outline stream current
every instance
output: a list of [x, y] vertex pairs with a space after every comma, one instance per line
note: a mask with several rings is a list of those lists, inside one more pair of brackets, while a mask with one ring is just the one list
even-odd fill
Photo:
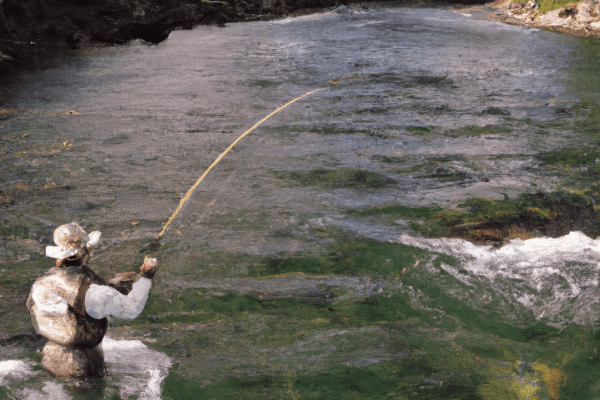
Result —
[[[43, 219], [56, 225], [75, 219], [102, 229], [104, 244], [99, 247], [96, 261], [101, 264], [105, 253], [125, 241], [152, 238], [202, 171], [242, 132], [276, 107], [312, 89], [329, 86], [327, 90], [315, 94], [277, 114], [244, 141], [210, 174], [164, 238], [176, 244], [171, 264], [182, 265], [204, 248], [261, 255], [307, 250], [311, 245], [290, 239], [274, 240], [273, 231], [281, 228], [303, 233], [312, 228], [333, 225], [364, 237], [401, 242], [458, 257], [469, 274], [450, 272], [469, 284], [485, 284], [557, 325], [572, 321], [589, 325], [597, 321], [600, 243], [575, 233], [563, 238], [511, 243], [499, 251], [458, 240], [429, 240], [416, 237], [402, 221], [392, 225], [347, 217], [345, 209], [390, 204], [452, 206], [468, 197], [503, 198], [501, 193], [516, 194], [530, 189], [555, 190], [562, 184], [557, 178], [542, 172], [532, 154], [582, 140], [570, 131], [552, 132], [542, 138], [528, 126], [515, 125], [509, 132], [491, 130], [483, 135], [412, 134], [417, 132], [451, 132], [466, 126], [500, 126], [506, 117], [554, 122], [559, 110], [577, 100], [568, 94], [563, 78], [577, 42], [571, 37], [536, 29], [507, 25], [488, 19], [483, 11], [471, 14], [439, 9], [342, 8], [309, 16], [173, 32], [165, 42], [151, 47], [137, 41], [126, 46], [82, 49], [56, 67], [21, 77], [0, 93], [2, 107], [18, 111], [21, 117], [4, 121], [0, 135], [27, 132], [32, 156], [10, 160], [23, 171], [19, 179], [0, 178], [0, 185], [27, 184], [73, 185], [68, 194], [44, 200], [54, 213]], [[397, 180], [393, 188], [359, 191], [349, 189], [327, 190], [283, 186], [269, 171], [301, 171], [313, 168], [353, 168], [382, 173]], [[445, 181], [397, 171], [418, 165], [433, 157], [449, 157], [443, 168], [462, 174], [459, 181]], [[14, 211], [32, 215], [32, 205], [24, 201], [16, 203]], [[57, 144], [61, 157], [43, 157], [53, 149], [47, 143]], [[396, 170], [379, 161], [383, 156], [396, 161]], [[233, 266], [229, 275], [244, 275]]]

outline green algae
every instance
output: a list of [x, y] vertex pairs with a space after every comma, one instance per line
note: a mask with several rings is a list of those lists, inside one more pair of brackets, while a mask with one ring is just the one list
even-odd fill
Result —
[[341, 128], [334, 126], [326, 126], [322, 127], [311, 127], [308, 132], [328, 135], [347, 134], [357, 134], [355, 133], [365, 134], [369, 136], [373, 136], [377, 134], [373, 130], [357, 129]]
[[421, 136], [429, 135], [433, 132], [432, 128], [428, 127], [418, 126], [410, 126], [406, 128], [406, 130], [414, 135]]
[[595, 105], [600, 101], [600, 78], [597, 73], [600, 68], [600, 40], [595, 37], [579, 37], [577, 41], [578, 46], [575, 50], [578, 60], [569, 71], [569, 85], [572, 91], [581, 99], [585, 102]]
[[[600, 375], [600, 357], [598, 352], [600, 348], [600, 331], [589, 329], [577, 338], [584, 344], [583, 348], [577, 351], [571, 359], [561, 368], [566, 376], [566, 384], [560, 388], [560, 399], [565, 400], [590, 400], [597, 399], [600, 394], [600, 385], [597, 380]], [[566, 330], [563, 334], [567, 333]]]
[[482, 111], [482, 114], [487, 115], [499, 115], [506, 116], [510, 115], [510, 112], [504, 109], [503, 109], [496, 107], [489, 107]]
[[559, 169], [568, 173], [575, 179], [586, 179], [597, 180], [600, 176], [600, 148], [593, 146], [580, 146], [578, 147], [568, 147], [551, 150], [549, 152], [537, 154], [536, 158], [542, 162], [542, 165], [555, 169]]
[[268, 80], [255, 80], [249, 82], [249, 85], [264, 88], [275, 88], [281, 85], [283, 82], [272, 81]]
[[387, 215], [408, 218], [410, 228], [427, 237], [440, 237], [447, 236], [462, 237], [477, 242], [500, 242], [517, 237], [530, 238], [535, 231], [545, 231], [553, 235], [567, 234], [574, 225], [589, 235], [594, 236], [600, 229], [600, 219], [592, 210], [594, 199], [600, 197], [600, 192], [596, 194], [596, 191], [589, 190], [583, 193], [566, 192], [560, 191], [548, 193], [526, 193], [512, 199], [505, 196], [504, 200], [494, 200], [483, 198], [471, 198], [458, 205], [459, 210], [441, 209], [437, 206], [426, 208], [412, 208], [400, 206], [391, 206], [349, 211], [350, 215], [366, 217], [374, 215]]
[[380, 173], [363, 170], [346, 168], [342, 168], [338, 170], [331, 170], [319, 168], [307, 171], [270, 171], [276, 176], [280, 178], [297, 181], [300, 185], [331, 189], [339, 189], [344, 188], [360, 190], [365, 189], [381, 189], [391, 187], [396, 184], [395, 180]]
[[448, 342], [416, 339], [416, 335], [408, 333], [404, 350], [410, 350], [410, 354], [399, 353], [394, 360], [383, 360], [363, 367], [336, 365], [321, 372], [292, 374], [283, 372], [247, 377], [230, 377], [220, 382], [202, 385], [179, 368], [169, 374], [164, 383], [163, 397], [168, 399], [209, 398], [265, 398], [269, 399], [282, 398], [309, 399], [373, 399], [388, 398], [411, 399], [479, 399], [477, 386], [484, 381], [484, 376], [473, 357]]
[[279, 258], [267, 258], [263, 264], [255, 273], [262, 275], [276, 275], [299, 272], [307, 274], [320, 275], [346, 275], [396, 278], [400, 275], [402, 270], [414, 264], [419, 257], [423, 257], [426, 251], [414, 247], [390, 243], [382, 243], [374, 241], [360, 241], [344, 238], [342, 244], [332, 247], [328, 255], [319, 257], [302, 256]]
[[[321, 257], [306, 255], [266, 258], [261, 262], [260, 275], [296, 273], [384, 277], [386, 282], [402, 281], [402, 289], [388, 289], [366, 296], [351, 296], [341, 293], [315, 298], [270, 298], [232, 293], [216, 295], [207, 290], [189, 289], [150, 297], [139, 326], [158, 331], [158, 326], [170, 327], [168, 336], [155, 336], [160, 343], [154, 347], [172, 355], [182, 366], [172, 370], [164, 383], [163, 397], [175, 399], [198, 398], [283, 398], [330, 399], [338, 398], [475, 399], [496, 400], [501, 394], [523, 396], [525, 392], [545, 399], [554, 389], [567, 399], [583, 393], [586, 400], [597, 393], [589, 376], [598, 366], [592, 354], [597, 343], [594, 330], [573, 325], [562, 331], [538, 321], [525, 309], [516, 310], [483, 284], [468, 286], [444, 272], [445, 265], [460, 267], [458, 260], [397, 243], [383, 243], [332, 233], [333, 242]], [[336, 357], [328, 358], [313, 373], [302, 368], [303, 352], [287, 364], [282, 360], [277, 366], [253, 361], [251, 348], [282, 356], [294, 348], [305, 348], [309, 337], [332, 331], [338, 332], [334, 343], [347, 358], [350, 349], [365, 349], [361, 343], [367, 333], [351, 338], [342, 331], [375, 327], [387, 333], [396, 347], [395, 353], [354, 366], [340, 364]], [[224, 351], [230, 347], [236, 348], [235, 361], [218, 381], [206, 381], [187, 360]], [[391, 207], [367, 210], [363, 216], [383, 215], [387, 212], [413, 216], [434, 215], [435, 211], [423, 208], [417, 211]], [[166, 317], [203, 310], [215, 318], [207, 320], [166, 319]], [[566, 375], [568, 380], [552, 386], [553, 370]], [[184, 330], [191, 322], [206, 327]], [[149, 312], [159, 316], [157, 321], [149, 321]], [[323, 351], [316, 348], [307, 354], [319, 355]], [[490, 203], [478, 201], [480, 207], [488, 207]], [[518, 384], [526, 378], [528, 385]]]

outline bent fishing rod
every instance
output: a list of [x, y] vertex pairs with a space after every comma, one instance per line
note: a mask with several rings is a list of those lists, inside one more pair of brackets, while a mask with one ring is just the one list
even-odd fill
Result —
[[175, 211], [164, 225], [161, 231], [149, 245], [150, 249], [154, 251], [160, 249], [160, 244], [159, 242], [166, 231], [168, 227], [178, 214], [186, 202], [187, 202], [194, 191], [204, 178], [224, 157], [234, 146], [268, 119], [280, 111], [299, 100], [319, 91], [325, 90], [328, 88], [322, 88], [320, 89], [312, 90], [286, 103], [269, 114], [258, 122], [236, 139], [225, 151], [219, 155], [215, 161], [211, 164], [191, 187], [182, 199], [180, 200], [179, 205]]

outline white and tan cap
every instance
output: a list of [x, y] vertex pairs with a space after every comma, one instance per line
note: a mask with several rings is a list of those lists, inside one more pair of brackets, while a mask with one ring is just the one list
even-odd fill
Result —
[[90, 247], [99, 243], [101, 233], [97, 231], [92, 232], [88, 235], [82, 227], [74, 221], [72, 223], [59, 226], [54, 232], [54, 241], [57, 246], [46, 246], [46, 255], [53, 258], [60, 259], [71, 257], [77, 254], [85, 247]]

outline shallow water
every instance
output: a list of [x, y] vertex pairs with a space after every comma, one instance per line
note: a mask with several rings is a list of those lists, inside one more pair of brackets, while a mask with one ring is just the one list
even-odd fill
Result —
[[[0, 125], [0, 136], [4, 136], [2, 188], [17, 188], [20, 183], [37, 190], [33, 196], [15, 194], [16, 203], [0, 212], [5, 221], [38, 221], [36, 241], [23, 248], [1, 247], [0, 262], [7, 266], [12, 259], [43, 251], [55, 226], [74, 220], [103, 232], [103, 243], [96, 249], [93, 267], [111, 274], [137, 262], [138, 250], [154, 237], [199, 175], [234, 139], [276, 107], [314, 88], [328, 87], [276, 114], [235, 148], [201, 185], [164, 236], [163, 243], [172, 246], [162, 254], [163, 269], [152, 290], [166, 294], [172, 287], [221, 289], [240, 293], [271, 292], [280, 295], [321, 291], [324, 285], [357, 288], [356, 296], [372, 295], [377, 290], [399, 290], [402, 284], [334, 278], [247, 281], [247, 266], [229, 265], [216, 272], [196, 261], [206, 251], [261, 256], [317, 250], [329, 242], [312, 234], [334, 226], [364, 238], [399, 242], [458, 257], [466, 274], [443, 265], [451, 275], [464, 284], [481, 286], [559, 326], [570, 321], [588, 325], [597, 322], [598, 243], [578, 236], [513, 243], [498, 251], [456, 240], [440, 241], [415, 238], [405, 221], [362, 220], [344, 216], [348, 209], [386, 204], [454, 206], [471, 195], [499, 199], [529, 190], [552, 190], [562, 186], [562, 180], [540, 168], [534, 154], [584, 140], [567, 127], [540, 134], [525, 118], [540, 122], [566, 122], [571, 117], [556, 112], [578, 100], [567, 92], [565, 77], [576, 42], [569, 36], [488, 20], [482, 11], [471, 15], [443, 9], [376, 8], [364, 9], [341, 7], [335, 10], [303, 17], [173, 32], [167, 41], [154, 47], [135, 42], [125, 46], [80, 49], [57, 67], [21, 77], [0, 93], [0, 104], [11, 113]], [[397, 181], [389, 188], [360, 190], [305, 187], [282, 180], [273, 171], [301, 171], [315, 168], [352, 168], [381, 173]], [[145, 382], [138, 379], [142, 372], [111, 359], [106, 360], [123, 379], [124, 396], [144, 389], [152, 399], [171, 362], [160, 354]], [[360, 366], [400, 358], [399, 352], [368, 348], [345, 364]], [[207, 369], [204, 384], [219, 380], [232, 362], [218, 356]], [[462, 127], [490, 125], [508, 128], [466, 135]], [[433, 168], [441, 166], [461, 178], [447, 180], [435, 178]], [[255, 360], [246, 354], [238, 367], [252, 376]], [[271, 354], [273, 365], [286, 364], [287, 348]], [[47, 381], [48, 387], [24, 389], [59, 393], [61, 383]], [[32, 370], [26, 366], [11, 380], [27, 379]], [[544, 250], [545, 257], [531, 259]]]

